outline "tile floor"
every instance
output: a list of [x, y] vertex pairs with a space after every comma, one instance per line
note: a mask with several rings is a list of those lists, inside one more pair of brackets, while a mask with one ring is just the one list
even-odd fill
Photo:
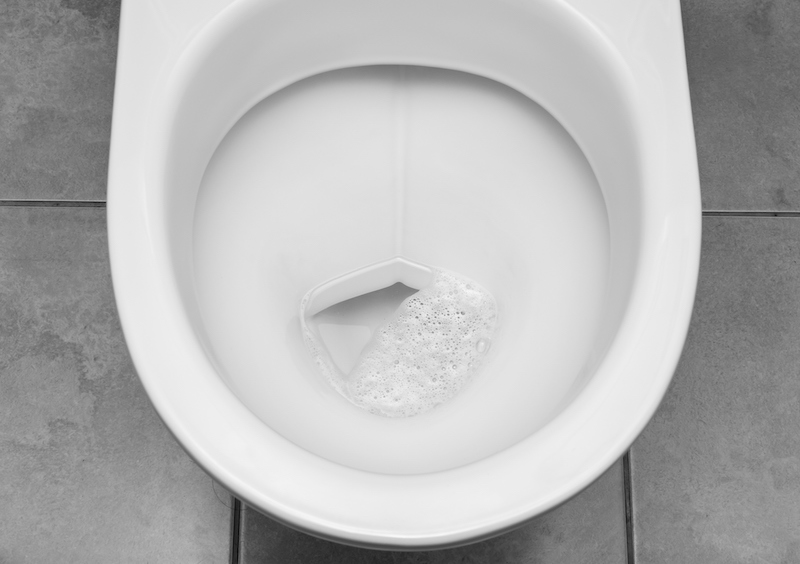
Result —
[[[231, 499], [184, 454], [157, 418], [133, 371], [118, 324], [110, 282], [103, 210], [119, 0], [1, 0], [0, 5], [0, 398], [0, 563], [121, 562], [227, 562], [233, 552], [241, 563], [342, 562], [674, 563], [800, 563], [800, 5], [795, 0], [683, 0], [685, 35], [704, 204], [703, 253], [696, 305], [685, 351], [665, 401], [630, 453], [633, 536], [626, 536], [622, 462], [566, 505], [509, 534], [470, 547], [422, 553], [389, 553], [349, 548], [296, 533], [243, 506], [238, 541], [231, 545]], [[15, 205], [30, 199], [48, 199], [49, 206]]]

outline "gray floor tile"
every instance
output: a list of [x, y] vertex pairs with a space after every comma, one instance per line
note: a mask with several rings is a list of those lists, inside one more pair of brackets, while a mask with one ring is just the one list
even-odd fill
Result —
[[688, 562], [708, 564], [800, 563], [800, 284], [800, 220], [793, 218], [705, 218], [701, 270], [694, 314], [685, 350], [671, 387], [659, 411], [632, 448], [633, 492], [637, 564]]
[[243, 512], [241, 550], [241, 564], [299, 564], [303, 563], [394, 564], [465, 564], [469, 563], [516, 564], [624, 564], [626, 560], [626, 548], [621, 463], [617, 463], [590, 487], [564, 505], [520, 528], [497, 538], [460, 548], [425, 552], [387, 552], [353, 548], [322, 540], [297, 532], [279, 524], [251, 509], [245, 508]]
[[0, 198], [33, 198], [104, 199], [105, 193], [119, 15], [119, 0], [3, 0], [0, 4], [0, 150]]
[[734, 210], [800, 210], [800, 67], [800, 3], [793, 0], [682, 0], [684, 31], [704, 209]]
[[228, 559], [230, 512], [224, 492], [217, 494], [210, 478], [190, 460], [159, 421], [132, 368], [121, 333], [113, 299], [107, 258], [104, 209], [56, 209], [0, 208], [0, 456], [0, 562], [5, 563], [222, 563]]

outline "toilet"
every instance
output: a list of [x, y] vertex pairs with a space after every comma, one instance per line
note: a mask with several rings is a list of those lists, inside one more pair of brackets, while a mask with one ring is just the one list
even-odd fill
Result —
[[[555, 507], [587, 487], [624, 454], [653, 415], [671, 379], [683, 346], [693, 305], [700, 251], [700, 194], [678, 0], [127, 0], [122, 8], [108, 185], [108, 223], [113, 284], [124, 334], [139, 377], [161, 418], [189, 455], [213, 477], [250, 506], [295, 529], [342, 543], [382, 549], [417, 550], [463, 545], [503, 533]], [[429, 411], [409, 417], [384, 417], [360, 408], [335, 391], [320, 371], [307, 341], [310, 334], [344, 374], [351, 370], [384, 321], [407, 297], [425, 289], [439, 269], [466, 277], [490, 292], [497, 302], [497, 327], [478, 370], [454, 397]]]

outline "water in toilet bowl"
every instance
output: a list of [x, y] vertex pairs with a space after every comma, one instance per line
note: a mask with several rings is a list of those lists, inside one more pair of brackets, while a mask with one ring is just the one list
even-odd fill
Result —
[[336, 390], [354, 404], [374, 414], [389, 417], [409, 417], [426, 412], [454, 397], [478, 371], [489, 349], [497, 324], [497, 305], [493, 296], [477, 283], [461, 275], [441, 269], [433, 269], [434, 275], [431, 284], [405, 299], [397, 310], [376, 331], [350, 372], [346, 374], [338, 367], [312, 330], [306, 328], [304, 338], [309, 351], [323, 375]]
[[[600, 186], [583, 152], [555, 118], [522, 94], [488, 79], [444, 69], [406, 68], [403, 87], [398, 68], [380, 66], [339, 70], [305, 79], [265, 98], [235, 124], [210, 161], [198, 194], [192, 260], [208, 351], [227, 387], [270, 429], [309, 452], [349, 467], [390, 474], [434, 472], [479, 460], [528, 437], [550, 421], [591, 368], [591, 351], [602, 317], [610, 261], [609, 222]], [[305, 343], [299, 304], [308, 290], [397, 256], [473, 279], [496, 298], [499, 318], [488, 352], [455, 396], [427, 412], [408, 417], [375, 416], [337, 392], [315, 364]], [[399, 281], [388, 279], [310, 309], [308, 325], [342, 373], [350, 375], [376, 332], [414, 291], [431, 285], [432, 279]], [[397, 119], [401, 98], [409, 119]], [[398, 128], [404, 132], [403, 150], [398, 150]], [[397, 164], [400, 155], [408, 165], [403, 171]]]

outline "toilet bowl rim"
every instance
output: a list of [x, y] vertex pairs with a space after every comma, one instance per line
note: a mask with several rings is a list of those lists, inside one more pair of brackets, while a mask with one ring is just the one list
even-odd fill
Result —
[[[223, 482], [230, 486], [236, 491], [242, 491], [250, 494], [254, 503], [258, 506], [259, 496], [257, 492], [248, 492], [248, 484], [242, 483], [239, 477], [228, 471], [226, 467], [207, 457], [208, 452], [200, 442], [193, 442], [192, 432], [187, 429], [184, 423], [179, 420], [172, 419], [168, 421], [168, 425], [184, 445], [202, 466], [210, 470], [214, 475], [221, 476]], [[120, 308], [126, 330], [126, 335], [131, 345], [134, 360], [140, 369], [140, 374], [158, 374], [163, 372], [158, 363], [144, 360], [147, 356], [150, 345], [138, 333], [130, 319], [137, 315], [127, 303], [122, 304]], [[576, 475], [571, 483], [566, 483], [560, 491], [555, 491], [548, 500], [539, 503], [536, 509], [517, 510], [516, 514], [508, 517], [505, 525], [511, 526], [512, 522], [518, 522], [526, 513], [552, 507], [563, 501], [565, 497], [574, 493], [575, 482], [582, 482], [586, 479], [586, 475]], [[143, 378], [148, 391], [163, 417], [168, 418], [171, 413], [171, 406], [168, 397], [168, 392], [152, 379]], [[608, 466], [621, 451], [622, 446], [630, 437], [632, 433], [638, 434], [641, 428], [628, 431], [626, 436], [621, 438], [617, 448], [609, 448], [603, 456], [596, 458], [599, 462], [593, 470], [593, 478], [600, 474], [598, 468]], [[450, 542], [456, 538], [461, 538], [468, 534], [473, 536], [478, 533], [478, 528], [472, 526], [469, 531], [449, 531], [444, 535], [437, 538], [434, 534], [425, 536], [428, 542], [439, 544]], [[280, 508], [280, 503], [275, 503], [273, 514], [297, 526], [299, 522], [303, 522], [309, 516], [302, 516], [288, 508]], [[318, 534], [325, 534], [326, 529], [332, 537], [342, 536], [342, 527], [326, 526], [323, 520], [318, 520], [308, 529]], [[119, 198], [109, 210], [110, 216], [109, 224], [114, 222], [115, 226], [131, 225], [132, 224], [121, 217], [126, 214], [116, 205], [123, 200]], [[126, 246], [120, 237], [114, 236], [112, 242], [112, 256], [118, 257], [125, 252]], [[360, 539], [361, 543], [369, 544], [368, 537], [356, 531], [344, 532], [349, 535], [351, 539]], [[686, 280], [692, 280], [692, 271], [693, 257], [689, 255], [686, 261], [688, 265], [685, 271]], [[128, 219], [136, 218], [146, 224], [148, 213], [129, 214]], [[192, 341], [192, 337], [185, 337], [184, 345], [188, 348], [197, 347], [198, 343]], [[139, 256], [151, 255], [143, 260], [153, 259], [158, 253], [158, 249], [151, 253], [143, 252], [140, 248]], [[650, 397], [660, 399], [663, 392], [658, 389], [653, 389]], [[167, 295], [167, 299], [162, 303], [169, 304], [168, 310], [173, 309], [174, 301]], [[168, 259], [163, 256], [155, 259], [163, 268]], [[113, 261], [115, 270], [119, 272], [123, 271], [119, 261]], [[672, 210], [673, 217], [687, 215], [680, 210], [676, 212]], [[655, 408], [652, 400], [646, 411], [652, 412]], [[180, 394], [184, 391], [173, 387], [172, 393]], [[121, 274], [114, 278], [124, 280], [127, 275]], [[668, 383], [670, 377], [662, 378], [658, 381]], [[498, 524], [497, 520], [491, 526], [495, 531]], [[120, 288], [126, 288], [126, 282], [120, 282]], [[657, 229], [661, 227], [653, 224], [652, 229]], [[177, 290], [172, 288], [172, 298]], [[690, 229], [695, 230], [695, 226], [690, 224]], [[671, 373], [671, 369], [661, 371]], [[693, 278], [696, 280], [696, 273]], [[684, 281], [684, 286], [688, 283]], [[684, 317], [687, 318], [684, 311]]]

